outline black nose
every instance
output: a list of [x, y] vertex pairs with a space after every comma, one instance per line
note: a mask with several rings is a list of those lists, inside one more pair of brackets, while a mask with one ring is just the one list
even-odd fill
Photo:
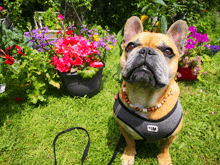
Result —
[[140, 55], [144, 57], [146, 57], [148, 55], [156, 55], [156, 53], [154, 49], [149, 47], [143, 47], [145, 48], [141, 48], [141, 50], [139, 52]]

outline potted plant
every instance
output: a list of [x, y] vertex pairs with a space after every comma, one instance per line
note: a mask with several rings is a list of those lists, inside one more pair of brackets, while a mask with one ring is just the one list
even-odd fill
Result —
[[209, 42], [209, 40], [206, 33], [202, 34], [197, 32], [196, 28], [194, 26], [190, 26], [189, 29], [189, 35], [187, 38], [185, 47], [184, 54], [179, 60], [179, 65], [177, 73], [177, 78], [180, 80], [193, 80], [197, 79], [197, 76], [201, 74], [202, 67], [201, 66], [203, 62], [204, 60], [205, 62], [205, 49], [204, 44], [207, 42]]
[[[72, 25], [68, 28], [67, 28], [63, 34], [60, 30], [57, 35], [58, 39], [57, 41], [52, 41], [48, 42], [46, 36], [38, 31], [35, 30], [26, 34], [27, 36], [31, 36], [32, 40], [29, 41], [35, 43], [34, 47], [37, 49], [47, 49], [47, 51], [51, 53], [51, 64], [57, 71], [57, 72], [61, 78], [65, 88], [70, 92], [71, 96], [82, 96], [86, 95], [90, 97], [97, 93], [101, 85], [102, 77], [102, 71], [105, 65], [104, 63], [106, 55], [106, 52], [112, 48], [116, 41], [115, 36], [111, 36], [106, 33], [108, 32], [104, 30], [92, 29], [88, 30], [88, 28], [84, 26], [78, 29]], [[42, 31], [48, 30], [45, 26]], [[39, 38], [41, 39], [39, 43]], [[45, 42], [41, 41], [44, 40]]]

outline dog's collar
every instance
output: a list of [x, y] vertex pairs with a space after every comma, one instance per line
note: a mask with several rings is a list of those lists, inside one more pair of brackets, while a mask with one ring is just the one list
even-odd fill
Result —
[[140, 112], [154, 111], [158, 109], [166, 102], [167, 98], [171, 95], [173, 95], [173, 83], [171, 86], [169, 91], [163, 99], [157, 106], [153, 107], [146, 108], [144, 107], [138, 107], [131, 103], [129, 99], [127, 94], [126, 90], [125, 86], [126, 88], [126, 84], [127, 83], [123, 84], [123, 93], [126, 103], [132, 108]]

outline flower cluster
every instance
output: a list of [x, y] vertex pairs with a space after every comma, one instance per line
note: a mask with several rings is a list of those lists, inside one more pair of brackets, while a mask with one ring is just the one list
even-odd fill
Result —
[[212, 55], [214, 55], [218, 52], [220, 51], [220, 46], [218, 45], [205, 45], [204, 47], [207, 49], [211, 51]]
[[96, 48], [95, 42], [91, 43], [83, 37], [79, 35], [80, 36], [68, 37], [67, 37], [58, 41], [55, 45], [56, 55], [52, 59], [52, 61], [51, 65], [54, 65], [56, 69], [57, 69], [61, 72], [67, 72], [72, 71], [74, 72], [85, 67], [89, 66], [95, 68], [99, 68], [104, 65], [97, 57], [96, 55], [98, 51]]
[[[192, 69], [192, 74], [195, 76], [199, 74], [201, 74], [202, 66], [201, 68], [202, 60], [202, 54], [204, 50], [204, 46], [203, 46], [205, 42], [209, 42], [209, 40], [206, 33], [202, 34], [197, 32], [196, 28], [194, 26], [190, 26], [188, 30], [190, 31], [190, 33], [187, 40], [186, 39], [184, 54], [179, 60], [179, 66], [186, 68], [188, 68], [188, 67]], [[181, 73], [177, 73], [177, 77], [181, 77]]]
[[0, 51], [1, 52], [4, 54], [0, 54], [0, 58], [1, 57], [6, 59], [5, 64], [12, 65], [14, 64], [15, 59], [13, 58], [16, 54], [20, 54], [24, 56], [26, 55], [20, 51], [23, 49], [17, 45], [14, 46], [19, 50], [14, 54], [12, 55], [11, 56], [13, 47], [11, 46], [10, 46], [4, 49], [6, 50], [4, 52], [1, 48]]
[[[88, 36], [88, 41], [90, 42], [94, 42], [94, 44], [96, 47], [98, 51], [97, 54], [98, 55], [100, 56], [103, 55], [108, 51], [115, 46], [116, 41], [117, 43], [116, 35], [112, 35], [108, 34], [106, 30], [99, 30], [95, 28], [89, 30], [87, 26], [86, 28], [86, 25], [81, 26], [80, 29], [78, 29], [72, 24], [68, 29], [67, 27], [66, 33], [67, 35], [72, 36], [80, 35], [84, 36]], [[61, 34], [61, 31], [60, 31], [56, 33], [59, 34]], [[103, 58], [105, 58], [104, 56]]]
[[201, 44], [205, 42], [209, 42], [209, 40], [206, 33], [202, 34], [201, 33], [197, 33], [197, 31], [195, 27], [194, 26], [190, 26], [188, 30], [190, 31], [190, 35], [186, 38], [190, 38], [186, 41], [186, 47], [188, 50], [193, 49], [197, 47], [201, 46]]
[[33, 48], [40, 52], [44, 52], [46, 49], [46, 51], [50, 49], [48, 48], [53, 45], [54, 45], [54, 43], [58, 40], [53, 40], [49, 42], [48, 41], [48, 37], [49, 39], [50, 35], [46, 35], [47, 32], [48, 34], [49, 29], [46, 27], [42, 27], [44, 28], [40, 28], [35, 30], [35, 29], [29, 32], [25, 32], [24, 34], [26, 38], [30, 37], [32, 38], [28, 41], [32, 43], [33, 43]]
[[94, 30], [90, 30], [88, 31], [90, 39], [91, 42], [92, 40], [96, 42], [95, 43], [99, 51], [98, 50], [98, 55], [100, 55], [105, 51], [107, 51], [114, 47], [116, 42], [117, 42], [116, 35], [112, 35], [112, 37], [109, 33], [108, 36], [105, 32], [104, 35], [103, 39], [101, 36], [99, 36], [97, 31], [99, 30], [95, 29]]

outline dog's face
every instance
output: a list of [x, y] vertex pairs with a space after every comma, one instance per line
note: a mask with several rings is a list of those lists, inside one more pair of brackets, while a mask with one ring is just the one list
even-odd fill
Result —
[[[182, 51], [182, 47], [185, 40], [187, 36], [187, 31], [188, 27], [179, 26], [183, 21], [176, 26], [175, 24], [169, 30], [167, 35], [157, 33], [143, 32], [141, 23], [137, 17], [131, 17], [127, 22], [125, 26], [124, 39], [122, 46], [123, 52], [121, 59], [121, 74], [123, 79], [128, 83], [137, 85], [145, 87], [150, 85], [156, 88], [161, 88], [168, 85], [175, 76], [178, 66], [178, 60]], [[179, 32], [184, 31], [181, 33]]]

